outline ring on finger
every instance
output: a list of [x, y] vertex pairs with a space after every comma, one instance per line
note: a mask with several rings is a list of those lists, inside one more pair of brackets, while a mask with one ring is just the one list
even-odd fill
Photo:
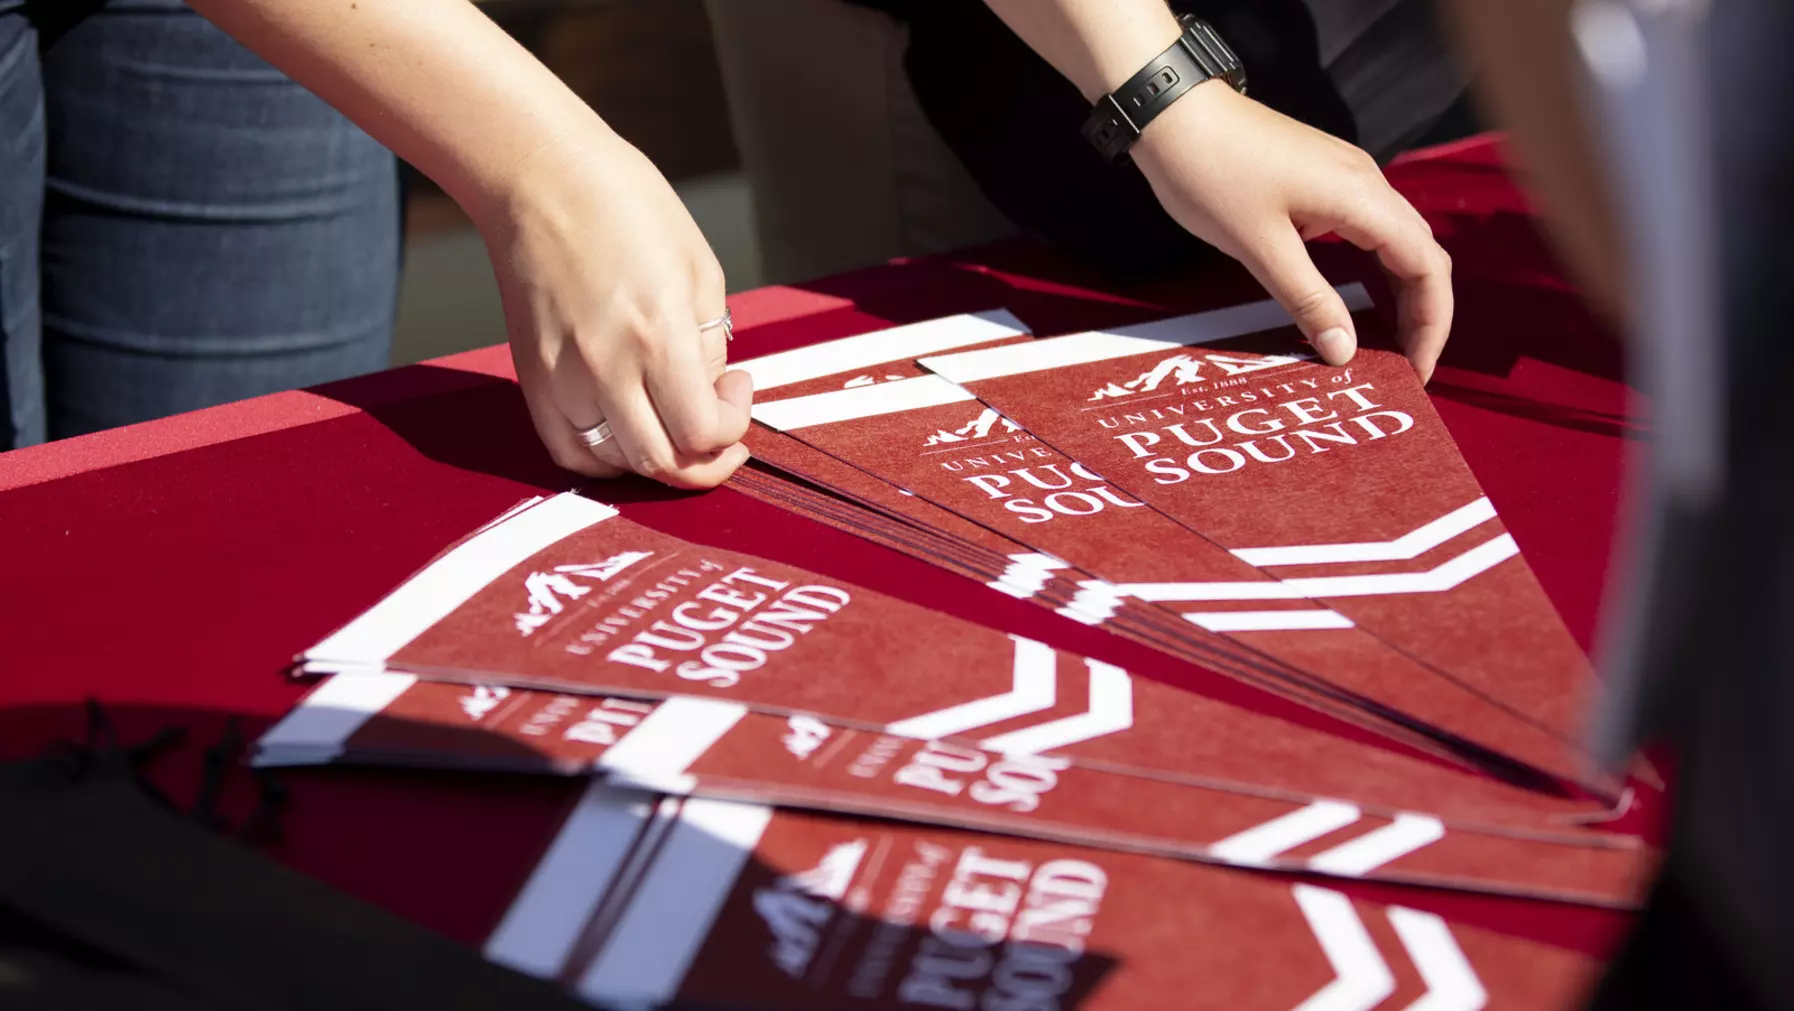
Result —
[[583, 444], [590, 448], [595, 448], [610, 440], [614, 436], [608, 421], [600, 421], [597, 425], [576, 431], [576, 438]]
[[720, 316], [710, 320], [702, 322], [697, 326], [700, 333], [719, 327], [723, 329], [726, 341], [732, 341], [733, 334], [732, 327], [732, 310], [726, 307], [724, 313]]

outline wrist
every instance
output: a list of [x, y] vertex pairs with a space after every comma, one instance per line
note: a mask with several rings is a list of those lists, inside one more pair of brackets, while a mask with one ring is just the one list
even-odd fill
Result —
[[1228, 114], [1230, 103], [1251, 101], [1218, 77], [1196, 85], [1146, 125], [1129, 153], [1134, 162], [1144, 168], [1162, 164], [1173, 154], [1185, 155], [1202, 150], [1216, 139], [1209, 135]]
[[1143, 67], [1173, 44], [1183, 32], [1170, 9], [1159, 3], [1129, 5], [1125, 15], [1105, 20], [1099, 29], [1089, 34], [1088, 64], [1076, 74], [1075, 81], [1087, 102], [1093, 103], [1117, 89]]
[[575, 204], [589, 202], [595, 185], [602, 186], [631, 174], [631, 162], [644, 160], [639, 151], [613, 132], [594, 114], [585, 122], [574, 122], [543, 134], [526, 151], [510, 159], [483, 184], [472, 188], [467, 195], [453, 194], [479, 230], [488, 237], [515, 230], [519, 221], [536, 219]]

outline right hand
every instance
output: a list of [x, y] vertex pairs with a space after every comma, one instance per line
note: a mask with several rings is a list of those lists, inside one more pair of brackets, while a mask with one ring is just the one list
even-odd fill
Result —
[[1241, 262], [1288, 311], [1324, 360], [1337, 366], [1350, 360], [1357, 347], [1356, 330], [1344, 302], [1311, 260], [1303, 242], [1330, 231], [1377, 256], [1396, 289], [1398, 339], [1422, 382], [1429, 379], [1448, 337], [1454, 309], [1450, 260], [1419, 213], [1387, 182], [1375, 162], [1360, 149], [1244, 97], [1219, 80], [1195, 86], [1146, 127], [1133, 156], [1166, 211], [1191, 233]]
[[[500, 288], [516, 371], [537, 432], [558, 465], [581, 474], [603, 478], [631, 471], [679, 488], [707, 488], [722, 483], [749, 456], [742, 440], [750, 422], [751, 381], [745, 372], [726, 372], [726, 341], [720, 328], [699, 333], [697, 324], [724, 314], [724, 277], [713, 252], [667, 181], [640, 152], [612, 135], [544, 147], [528, 156], [502, 206], [479, 218]], [[614, 436], [597, 448], [587, 448], [575, 433], [607, 420]]]

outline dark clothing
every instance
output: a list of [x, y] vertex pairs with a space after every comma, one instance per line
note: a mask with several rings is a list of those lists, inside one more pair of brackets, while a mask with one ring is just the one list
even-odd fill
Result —
[[[1138, 170], [1105, 165], [1078, 131], [1090, 108], [1076, 88], [1030, 50], [982, 3], [940, 3], [933, 0], [856, 0], [906, 21], [912, 34], [904, 65], [924, 112], [993, 204], [1017, 225], [1081, 259], [1123, 276], [1154, 273], [1184, 265], [1208, 249], [1164, 214]], [[1448, 116], [1463, 117], [1466, 81], [1435, 23], [1428, 0], [1313, 0], [1312, 9], [1301, 0], [1174, 0], [1172, 8], [1200, 16], [1212, 23], [1247, 66], [1250, 96], [1285, 114], [1359, 145], [1383, 161], [1413, 145]]]
[[[1604, 107], [1610, 137], [1649, 137], [1676, 114], [1675, 98], [1707, 98], [1684, 114], [1685, 124], [1711, 136], [1657, 137], [1656, 150], [1708, 152], [1709, 189], [1672, 195], [1643, 186], [1660, 178], [1647, 170], [1675, 160], [1632, 149], [1611, 150], [1609, 161], [1629, 155], [1631, 187], [1621, 187], [1632, 254], [1634, 328], [1650, 340], [1638, 355], [1658, 437], [1640, 476], [1627, 632], [1615, 641], [1613, 678], [1624, 690], [1615, 749], [1643, 740], [1668, 743], [1677, 761], [1674, 822], [1666, 875], [1628, 951], [1618, 960], [1599, 1007], [1794, 1008], [1794, 471], [1794, 411], [1788, 408], [1794, 349], [1786, 331], [1794, 312], [1794, 131], [1783, 111], [1794, 102], [1794, 65], [1782, 50], [1794, 27], [1794, 9], [1784, 0], [1734, 0], [1707, 7], [1704, 28], [1678, 4], [1647, 15], [1644, 83]], [[1660, 304], [1640, 279], [1651, 269], [1678, 278], [1710, 268], [1716, 305], [1695, 313]], [[1711, 252], [1673, 228], [1685, 201], [1716, 228]], [[1719, 466], [1698, 482], [1679, 478], [1690, 469], [1666, 447], [1690, 441]], [[1677, 37], [1701, 53], [1689, 73], [1706, 92], [1672, 76]], [[1654, 333], [1652, 319], [1677, 322]]]
[[338, 114], [175, 0], [112, 0], [102, 3], [0, 1], [0, 450], [384, 368], [388, 359], [400, 256], [398, 177], [393, 156]]

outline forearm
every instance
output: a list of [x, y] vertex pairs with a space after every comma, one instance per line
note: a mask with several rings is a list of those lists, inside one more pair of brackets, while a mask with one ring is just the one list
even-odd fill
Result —
[[1118, 86], [1177, 40], [1181, 30], [1164, 0], [986, 0], [989, 6], [1027, 45], [1072, 81], [1092, 103]]
[[[1151, 118], [1127, 153], [1168, 214], [1194, 236], [1240, 261], [1287, 310], [1323, 359], [1336, 366], [1350, 360], [1356, 348], [1356, 327], [1344, 302], [1309, 256], [1304, 240], [1332, 231], [1377, 255], [1395, 283], [1400, 340], [1423, 381], [1431, 372], [1449, 331], [1452, 309], [1448, 259], [1421, 216], [1393, 189], [1365, 152], [1249, 100], [1218, 79], [1191, 88]], [[990, 8], [1031, 48], [1073, 82], [1092, 104], [1113, 91], [1177, 41], [1182, 29], [1163, 0], [986, 0]]]
[[546, 68], [466, 0], [188, 0], [196, 10], [349, 117], [370, 134], [435, 180], [477, 220], [502, 212], [513, 199], [533, 160], [550, 148], [575, 149], [621, 144], [590, 109]]

